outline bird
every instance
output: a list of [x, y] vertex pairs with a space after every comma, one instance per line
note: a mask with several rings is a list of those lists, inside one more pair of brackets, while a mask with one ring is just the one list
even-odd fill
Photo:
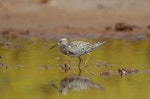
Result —
[[[88, 53], [97, 47], [105, 43], [106, 42], [105, 40], [97, 42], [98, 43], [93, 43], [82, 41], [71, 41], [67, 38], [62, 38], [58, 40], [57, 44], [53, 45], [50, 49], [52, 49], [57, 46], [61, 47], [60, 48], [60, 51], [64, 54], [71, 57], [78, 57], [79, 61], [78, 66], [79, 72], [78, 74], [80, 75], [82, 71], [81, 70], [80, 65], [81, 61], [81, 57], [79, 57], [85, 54], [91, 55], [89, 54], [91, 53]], [[89, 58], [89, 56], [85, 62], [86, 64], [87, 62]]]

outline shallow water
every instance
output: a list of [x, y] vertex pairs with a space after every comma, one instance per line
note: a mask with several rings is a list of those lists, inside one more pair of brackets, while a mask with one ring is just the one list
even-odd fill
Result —
[[[74, 99], [78, 98], [83, 99], [83, 98], [90, 99], [92, 98], [97, 99], [101, 98], [110, 99], [141, 99], [141, 98], [145, 99], [149, 99], [150, 95], [149, 93], [150, 89], [150, 42], [142, 40], [140, 41], [111, 40], [107, 40], [107, 43], [100, 47], [92, 51], [90, 58], [88, 62], [88, 72], [86, 72], [85, 68], [83, 61], [86, 61], [87, 55], [82, 56], [82, 65], [81, 63], [82, 71], [82, 76], [89, 77], [89, 81], [93, 82], [103, 87], [105, 89], [103, 90], [95, 88], [89, 88], [88, 90], [74, 91], [69, 91], [64, 95], [60, 94], [56, 87], [60, 87], [59, 82], [60, 84], [61, 80], [74, 74], [78, 74], [78, 70], [77, 66], [78, 62], [78, 58], [72, 58], [64, 55], [60, 52], [58, 47], [51, 50], [50, 51], [50, 47], [56, 42], [52, 41], [48, 41], [35, 39], [29, 40], [12, 40], [1, 43], [0, 50], [0, 98], [3, 99], [54, 99], [58, 98], [67, 99]], [[121, 77], [118, 73], [118, 69], [122, 69], [120, 68], [125, 68], [137, 70], [138, 72], [125, 75]], [[103, 71], [104, 73], [107, 71], [111, 71], [110, 76], [108, 72], [108, 74], [102, 75]], [[63, 67], [65, 63], [67, 68], [70, 68], [65, 71]], [[89, 40], [92, 41], [98, 41], [96, 40]]]

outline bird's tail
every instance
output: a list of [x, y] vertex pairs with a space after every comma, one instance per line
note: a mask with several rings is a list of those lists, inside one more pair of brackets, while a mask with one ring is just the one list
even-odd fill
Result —
[[107, 42], [104, 40], [103, 41], [97, 42], [95, 45], [95, 47], [97, 47]]
[[86, 50], [86, 54], [87, 53], [97, 47], [105, 43], [107, 41], [104, 40], [99, 42], [98, 42], [94, 45], [88, 49]]
[[87, 50], [87, 52], [88, 52], [93, 49], [105, 43], [107, 41], [104, 40], [99, 42], [98, 42], [92, 47]]

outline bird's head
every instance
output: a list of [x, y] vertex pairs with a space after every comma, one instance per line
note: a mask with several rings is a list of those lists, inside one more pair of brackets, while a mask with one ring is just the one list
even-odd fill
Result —
[[57, 42], [58, 43], [54, 45], [49, 49], [51, 49], [57, 46], [57, 45], [61, 47], [67, 46], [69, 44], [69, 40], [67, 38], [63, 38], [61, 39]]
[[61, 47], [61, 46], [64, 47], [62, 46], [67, 46], [69, 42], [69, 40], [67, 38], [63, 38], [59, 40], [57, 44]]

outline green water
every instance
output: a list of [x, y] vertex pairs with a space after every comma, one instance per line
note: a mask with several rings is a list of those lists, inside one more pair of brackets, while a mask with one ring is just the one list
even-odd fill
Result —
[[[92, 99], [136, 99], [149, 99], [150, 95], [149, 93], [150, 91], [150, 42], [142, 40], [141, 41], [137, 41], [113, 40], [107, 40], [107, 43], [100, 47], [92, 51], [90, 58], [88, 62], [88, 71], [94, 75], [89, 75], [89, 73], [85, 72], [84, 63], [81, 64], [82, 70], [83, 70], [82, 75], [89, 76], [92, 81], [99, 84], [105, 88], [105, 90], [90, 89], [86, 90], [78, 91], [68, 91], [67, 95], [63, 95], [58, 92], [58, 90], [50, 85], [49, 82], [53, 83], [59, 87], [60, 82], [63, 78], [73, 74], [78, 74], [78, 70], [77, 66], [78, 62], [78, 58], [72, 58], [64, 55], [60, 52], [58, 47], [50, 51], [50, 47], [56, 42], [52, 41], [48, 41], [35, 39], [29, 40], [17, 40], [7, 41], [8, 44], [0, 44], [0, 57], [1, 55], [0, 64], [0, 99], [61, 99]], [[127, 68], [136, 69], [140, 72], [137, 73], [121, 77], [116, 73], [119, 68]], [[108, 70], [113, 70], [116, 74], [109, 77], [105, 77], [99, 73]], [[66, 62], [71, 69], [67, 72], [62, 72], [61, 67]], [[104, 67], [97, 67], [97, 63], [101, 62], [107, 64], [111, 64], [111, 66], [103, 68]], [[87, 59], [87, 54], [81, 57], [83, 61]], [[90, 41], [95, 41], [94, 39]]]

